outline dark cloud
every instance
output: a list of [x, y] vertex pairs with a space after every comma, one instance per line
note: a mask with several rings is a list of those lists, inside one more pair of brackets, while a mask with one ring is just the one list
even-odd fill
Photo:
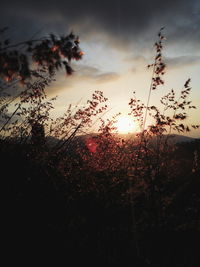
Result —
[[120, 78], [120, 74], [113, 72], [105, 72], [95, 67], [86, 65], [82, 65], [78, 66], [77, 64], [73, 64], [75, 65], [73, 66], [75, 70], [74, 74], [72, 76], [68, 76], [64, 75], [63, 71], [59, 72], [56, 77], [57, 78], [55, 82], [54, 82], [49, 86], [47, 90], [48, 96], [52, 96], [59, 95], [57, 94], [61, 92], [60, 91], [71, 89], [75, 86], [80, 84], [81, 83], [86, 81], [86, 82], [99, 84], [100, 83], [106, 83], [110, 82], [115, 81]]
[[[168, 69], [180, 69], [185, 67], [192, 66], [199, 64], [200, 64], [200, 56], [196, 55], [186, 55], [184, 56], [165, 57], [163, 57], [164, 64], [165, 63]], [[144, 71], [148, 64], [151, 62], [149, 58], [146, 58], [142, 56], [132, 56], [124, 59], [124, 61], [132, 65], [132, 66], [130, 69], [131, 72], [137, 73], [141, 71]]]
[[74, 82], [81, 81], [85, 81], [87, 80], [92, 81], [98, 83], [104, 83], [111, 82], [117, 80], [120, 76], [121, 75], [115, 72], [105, 72], [97, 68], [92, 66], [83, 65], [78, 67], [77, 66], [78, 70], [74, 76]]
[[99, 75], [101, 73], [100, 69], [97, 68], [92, 66], [85, 65], [81, 65], [73, 64], [75, 72], [75, 74], [76, 74], [82, 78], [84, 77], [85, 78], [95, 77]]
[[168, 57], [164, 59], [166, 60], [164, 60], [168, 68], [169, 67], [170, 69], [175, 68], [179, 68], [193, 65], [198, 64], [200, 63], [200, 56], [193, 56], [189, 55], [187, 56], [182, 56], [170, 58]]
[[200, 6], [198, 0], [170, 0], [166, 1], [154, 0], [103, 0], [99, 1], [89, 0], [78, 0], [74, 1], [60, 0], [55, 1], [51, 0], [38, 1], [34, 0], [31, 1], [26, 0], [22, 1], [3, 1], [1, 4], [1, 20], [2, 25], [14, 27], [16, 36], [30, 35], [39, 30], [47, 31], [66, 32], [72, 27], [84, 37], [97, 35], [101, 32], [106, 33], [117, 42], [127, 43], [133, 40], [144, 42], [144, 40], [151, 39], [153, 33], [158, 30], [161, 26], [165, 25], [167, 29], [168, 37], [171, 42], [184, 41], [190, 44], [200, 41], [200, 32], [199, 28], [200, 22]]

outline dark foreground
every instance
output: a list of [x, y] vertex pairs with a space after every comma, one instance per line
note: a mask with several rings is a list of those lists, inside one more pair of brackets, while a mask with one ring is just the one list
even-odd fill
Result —
[[[108, 181], [115, 177], [125, 177], [122, 171], [118, 173], [78, 171], [75, 165], [72, 176], [66, 176], [58, 170], [58, 164], [53, 157], [50, 162], [40, 158], [35, 160], [37, 152], [32, 152], [29, 145], [23, 146], [1, 143], [1, 181], [3, 192], [3, 204], [5, 211], [3, 218], [5, 225], [3, 229], [4, 237], [3, 242], [7, 264], [12, 260], [15, 264], [25, 262], [27, 266], [34, 262], [38, 266], [43, 263], [46, 267], [50, 262], [55, 266], [61, 266], [61, 261], [66, 266], [77, 266], [85, 264], [87, 266], [114, 266], [189, 267], [200, 267], [200, 212], [200, 177], [198, 173], [188, 174], [184, 177], [179, 177], [166, 185], [165, 192], [169, 192], [164, 200], [172, 199], [162, 213], [157, 204], [151, 203], [151, 199], [147, 199], [141, 194], [134, 200], [134, 204], [130, 206], [130, 198], [126, 196], [127, 188], [126, 180], [118, 181], [115, 186]], [[156, 203], [160, 203], [160, 199]]]

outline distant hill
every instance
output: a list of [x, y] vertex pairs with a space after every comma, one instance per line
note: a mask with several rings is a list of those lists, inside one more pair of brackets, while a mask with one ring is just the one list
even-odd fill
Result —
[[170, 134], [170, 138], [169, 136], [171, 142], [175, 144], [178, 143], [187, 142], [191, 142], [199, 139], [197, 138], [195, 138], [181, 135], [173, 134], [171, 136]]
[[[172, 134], [168, 136], [168, 140], [171, 144], [174, 144], [186, 142], [192, 142], [196, 140], [200, 140], [200, 138], [196, 138], [180, 135], [176, 134]], [[94, 137], [96, 137], [99, 135], [96, 133], [90, 133], [92, 134], [88, 134], [75, 136], [73, 140], [79, 142], [85, 142], [86, 139]], [[122, 139], [127, 140], [134, 140], [136, 137], [137, 139], [136, 134], [116, 134], [114, 135]], [[47, 144], [51, 146], [54, 146], [59, 140], [56, 138], [52, 137], [48, 137], [47, 140]], [[165, 135], [164, 134], [163, 138], [164, 140], [167, 136]], [[157, 138], [156, 137], [151, 141], [155, 142], [153, 141]]]

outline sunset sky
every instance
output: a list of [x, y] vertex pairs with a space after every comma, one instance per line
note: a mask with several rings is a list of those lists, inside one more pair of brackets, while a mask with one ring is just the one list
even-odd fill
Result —
[[[38, 1], [6, 1], [2, 0], [0, 9], [1, 17], [1, 27], [9, 26], [8, 36], [12, 36], [13, 40], [27, 40], [35, 35], [39, 36], [51, 33], [60, 34], [67, 34], [72, 30], [80, 37], [81, 47], [85, 54], [82, 60], [73, 64], [75, 72], [72, 76], [68, 77], [64, 73], [59, 73], [56, 80], [48, 90], [49, 96], [59, 95], [55, 107], [55, 114], [62, 114], [69, 103], [76, 104], [81, 98], [83, 103], [89, 98], [94, 90], [102, 90], [105, 96], [109, 98], [109, 105], [110, 111], [106, 116], [111, 116], [116, 113], [121, 112], [125, 114], [129, 112], [128, 103], [133, 91], [136, 91], [136, 95], [146, 103], [152, 71], [147, 69], [147, 65], [152, 63], [154, 52], [153, 44], [156, 40], [157, 33], [161, 27], [165, 26], [164, 33], [166, 37], [163, 53], [167, 67], [164, 86], [153, 92], [150, 104], [159, 104], [159, 98], [173, 88], [180, 92], [187, 78], [191, 78], [192, 93], [191, 97], [197, 109], [190, 112], [189, 122], [198, 124], [200, 120], [200, 6], [200, 0], [170, 0], [166, 1], [152, 0], [107, 0], [95, 1], [89, 0], [63, 1], [59, 0], [55, 1], [50, 0]], [[190, 133], [195, 137], [200, 137], [200, 130]]]

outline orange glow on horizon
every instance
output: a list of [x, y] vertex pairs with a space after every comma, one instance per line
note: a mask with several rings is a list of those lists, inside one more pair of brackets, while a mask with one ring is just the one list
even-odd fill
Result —
[[118, 132], [121, 133], [127, 134], [128, 133], [136, 132], [136, 124], [133, 119], [129, 116], [125, 115], [127, 116], [124, 115], [124, 116], [119, 117], [118, 122], [117, 120], [116, 127]]

